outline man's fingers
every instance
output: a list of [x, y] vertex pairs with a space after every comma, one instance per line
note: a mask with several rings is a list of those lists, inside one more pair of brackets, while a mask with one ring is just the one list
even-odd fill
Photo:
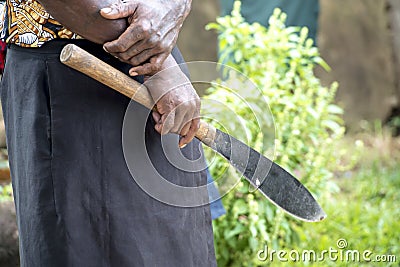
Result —
[[[156, 55], [155, 54], [151, 48], [147, 49], [146, 49], [140, 52], [135, 56], [126, 61], [128, 63], [132, 66], [139, 66], [147, 63], [144, 62], [149, 62], [149, 60], [152, 56]], [[124, 57], [124, 54], [121, 54], [121, 57]]]
[[108, 7], [106, 7], [100, 10], [100, 14], [105, 18], [108, 19], [115, 19], [124, 18], [129, 16], [134, 13], [137, 7], [137, 3], [134, 1], [129, 1], [131, 2], [114, 4]]
[[185, 146], [186, 145], [182, 143], [181, 145], [181, 139], [186, 136], [189, 131], [192, 121], [190, 121], [186, 123], [185, 126], [184, 126], [179, 134], [181, 137], [179, 143], [179, 147], [181, 148]]
[[175, 121], [175, 125], [172, 131], [176, 133], [178, 133], [182, 136], [185, 136], [189, 130], [190, 129], [190, 125], [193, 119], [198, 117], [196, 109], [194, 109], [194, 104], [192, 98], [187, 101], [182, 103], [177, 107], [175, 108], [179, 111], [177, 111]]
[[175, 117], [174, 121], [174, 125], [171, 130], [171, 132], [176, 133], [180, 133], [182, 129], [185, 125], [188, 120], [188, 116], [189, 117], [184, 110], [180, 110], [177, 106], [176, 108]]
[[151, 37], [149, 31], [151, 25], [148, 20], [142, 20], [141, 22], [136, 24], [132, 24], [119, 36], [117, 40], [105, 43], [103, 47], [107, 52], [112, 53], [123, 53], [127, 51], [133, 46], [137, 44], [143, 40], [147, 40]]
[[186, 136], [189, 131], [191, 124], [192, 121], [190, 121], [186, 123], [180, 132], [179, 135], [183, 137], [184, 136]]
[[132, 75], [149, 75], [157, 73], [161, 68], [164, 62], [168, 55], [162, 54], [158, 54], [160, 55], [154, 56], [151, 58], [149, 63], [146, 63], [142, 65], [131, 68], [129, 72]]
[[[127, 57], [130, 58], [135, 57], [145, 50], [151, 50], [151, 51], [150, 55], [153, 56], [165, 51], [162, 48], [161, 40], [162, 42], [162, 36], [157, 34], [149, 33], [149, 38], [141, 40], [133, 45], [125, 52]], [[134, 66], [138, 65], [144, 61], [139, 59], [140, 62], [134, 63], [136, 62], [132, 62]], [[142, 31], [145, 29], [141, 28], [140, 29], [136, 31]]]
[[161, 116], [158, 112], [154, 111], [152, 111], [152, 116], [156, 124], [157, 124], [161, 122]]
[[175, 110], [173, 110], [170, 112], [162, 115], [161, 120], [162, 123], [161, 134], [164, 135], [170, 132], [171, 132], [172, 129], [174, 125], [175, 115]]
[[190, 124], [190, 128], [186, 135], [181, 138], [179, 142], [179, 147], [182, 148], [192, 141], [199, 128], [200, 122], [200, 118], [195, 118], [197, 119], [193, 119]]
[[129, 63], [134, 66], [136, 66], [145, 61], [149, 58], [148, 56], [145, 60], [141, 60], [138, 64], [131, 64], [133, 63], [129, 61], [134, 58], [135, 58], [145, 51], [150, 49], [154, 47], [149, 47], [145, 41], [143, 40], [141, 40], [129, 48], [128, 49], [127, 51], [120, 53], [117, 54], [117, 57], [124, 61]]

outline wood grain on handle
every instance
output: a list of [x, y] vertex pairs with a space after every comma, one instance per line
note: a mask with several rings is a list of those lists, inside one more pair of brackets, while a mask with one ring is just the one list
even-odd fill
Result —
[[[63, 49], [60, 56], [60, 61], [64, 64], [102, 83], [150, 109], [154, 107], [154, 102], [147, 88], [122, 72], [107, 64], [74, 44], [68, 44]], [[212, 146], [216, 133], [216, 129], [211, 125], [203, 121], [200, 121], [200, 127], [196, 134], [196, 137], [208, 146]]]

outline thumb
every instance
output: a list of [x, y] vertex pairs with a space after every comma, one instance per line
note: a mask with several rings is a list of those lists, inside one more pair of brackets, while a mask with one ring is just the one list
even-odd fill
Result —
[[109, 19], [116, 19], [128, 17], [134, 13], [137, 7], [137, 3], [134, 1], [129, 1], [129, 2], [114, 4], [108, 7], [102, 8], [100, 11], [100, 13], [104, 18]]

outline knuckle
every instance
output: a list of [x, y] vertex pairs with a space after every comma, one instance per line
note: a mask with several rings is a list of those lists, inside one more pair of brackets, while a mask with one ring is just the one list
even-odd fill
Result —
[[187, 101], [184, 103], [187, 108], [194, 109], [195, 107], [195, 105], [193, 101], [189, 100], [190, 101]]
[[[143, 65], [139, 65], [141, 66], [139, 68], [142, 74], [146, 74], [149, 73], [148, 68], [149, 67], [145, 65], [147, 64]], [[162, 104], [166, 105], [165, 102]]]
[[119, 55], [119, 58], [123, 60], [124, 61], [129, 61], [130, 57], [128, 54], [124, 53], [123, 53]]
[[143, 31], [142, 34], [142, 38], [147, 39], [151, 37], [151, 34], [147, 31]]
[[131, 3], [125, 2], [119, 2], [121, 3], [116, 3], [114, 7], [118, 12], [124, 16], [128, 16], [133, 13], [134, 9], [134, 7]]
[[147, 69], [142, 69], [140, 73], [140, 74], [145, 75], [152, 75], [152, 73]]
[[137, 32], [143, 33], [144, 31], [144, 27], [143, 23], [139, 23], [141, 24], [137, 24], [136, 29]]
[[112, 5], [113, 10], [114, 9], [119, 13], [124, 13], [125, 9], [125, 5], [122, 3], [116, 3]]
[[150, 21], [149, 23], [146, 19], [141, 25], [142, 25], [142, 31], [146, 34], [150, 34], [151, 32], [151, 26]]
[[133, 3], [125, 2], [125, 9], [128, 14], [129, 15], [133, 14], [135, 11], [136, 7]]
[[[144, 67], [143, 66], [137, 69], [137, 73], [139, 73], [141, 75], [147, 75], [149, 74], [148, 70]], [[162, 113], [166, 110], [162, 109], [163, 111]]]
[[147, 42], [150, 47], [154, 47], [154, 50], [157, 50], [158, 42], [158, 40], [156, 38], [152, 37], [147, 41], [149, 42]]
[[141, 37], [148, 38], [150, 38], [151, 34], [151, 28], [149, 24], [145, 21], [143, 22], [137, 26], [137, 29], [138, 35], [141, 35]]
[[118, 51], [123, 52], [121, 51], [125, 51], [127, 50], [126, 45], [126, 43], [124, 42], [119, 42], [115, 45], [115, 49]]
[[161, 68], [161, 64], [157, 63], [153, 64], [150, 65], [150, 70], [154, 72], [156, 72], [160, 70]]
[[117, 6], [117, 8], [118, 12], [123, 14], [125, 15], [127, 14], [129, 10], [129, 6], [123, 3], [119, 3]]

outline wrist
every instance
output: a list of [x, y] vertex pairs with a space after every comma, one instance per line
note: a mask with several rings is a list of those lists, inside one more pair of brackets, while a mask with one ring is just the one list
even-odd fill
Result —
[[190, 80], [187, 77], [182, 71], [172, 55], [169, 55], [164, 62], [160, 71], [156, 74], [152, 76], [147, 80], [145, 84], [149, 91], [154, 101], [158, 101], [161, 97], [169, 91], [173, 90], [184, 85], [190, 84]]
[[171, 8], [173, 10], [177, 10], [178, 15], [177, 18], [183, 22], [189, 14], [191, 10], [192, 4], [192, 0], [169, 0], [168, 2], [172, 5]]

